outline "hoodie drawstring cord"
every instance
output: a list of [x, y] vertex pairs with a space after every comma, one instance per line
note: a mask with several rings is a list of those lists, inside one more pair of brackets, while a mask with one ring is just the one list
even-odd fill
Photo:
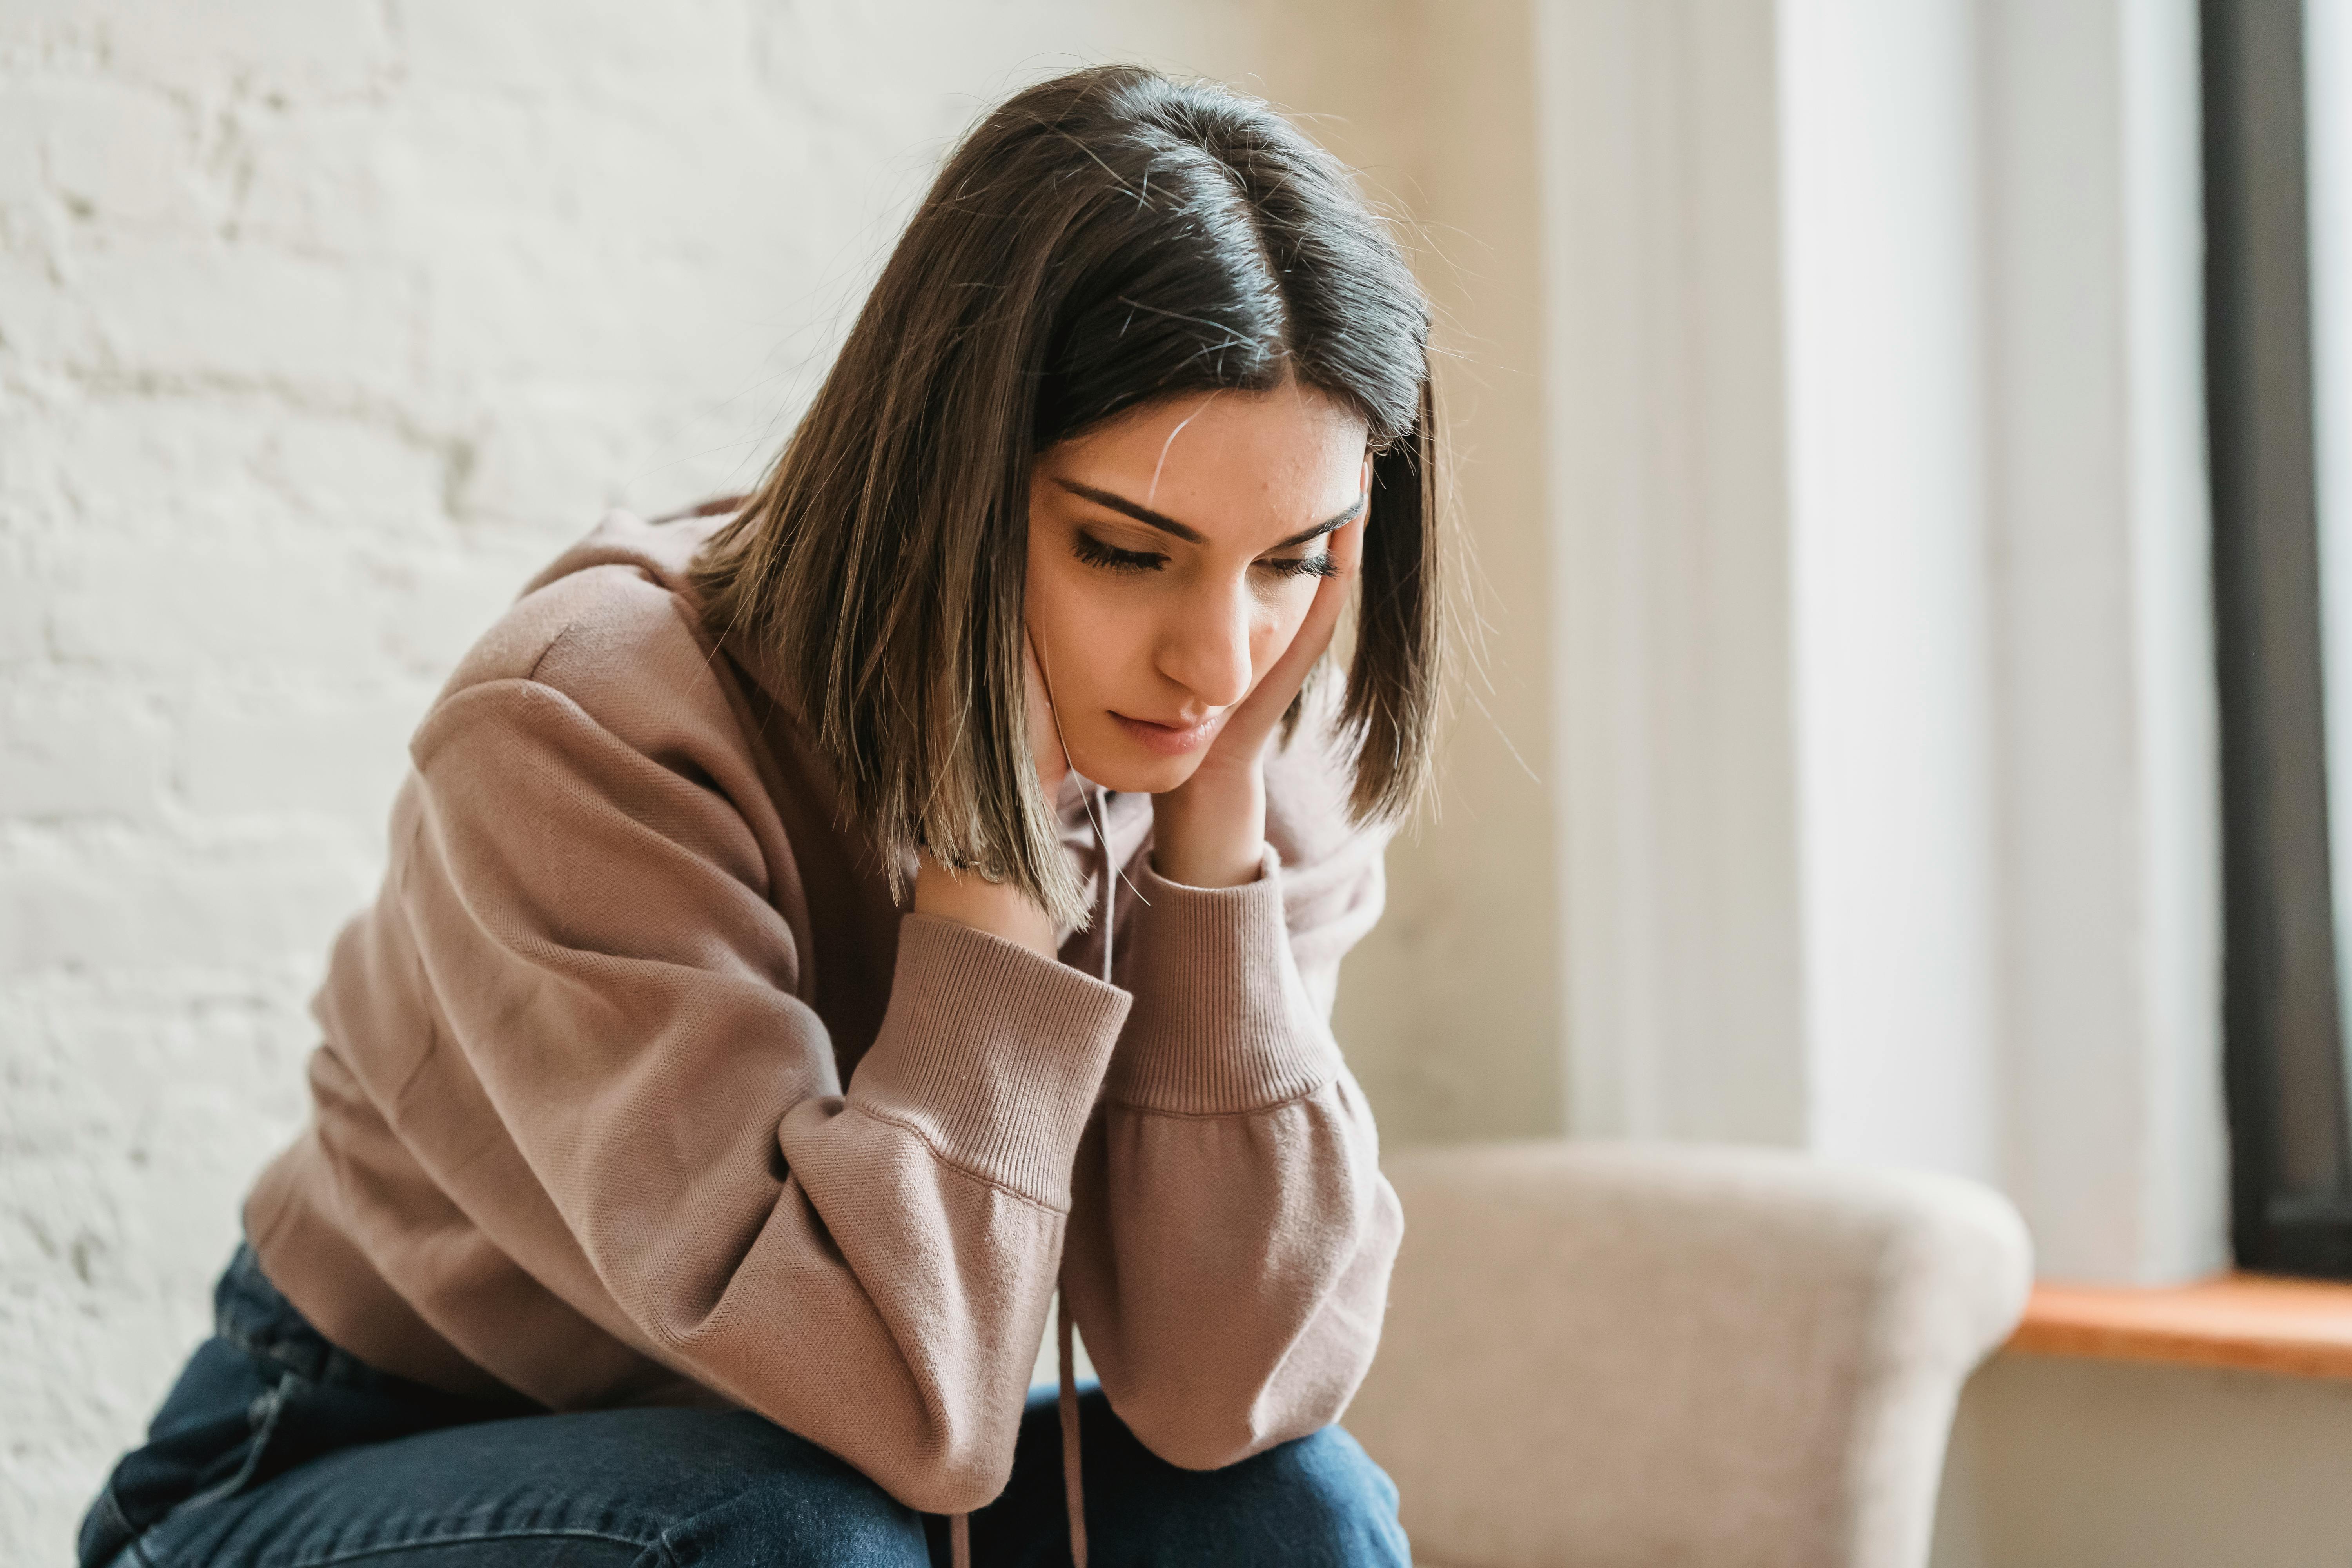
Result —
[[1087, 1568], [1088, 1552], [1086, 1530], [1080, 1450], [1079, 1412], [1075, 1382], [1072, 1315], [1066, 1287], [1058, 1302], [1057, 1320], [1058, 1403], [1066, 1499], [1073, 1568]]
[[[1079, 1415], [1075, 1380], [1074, 1317], [1069, 1296], [1066, 1249], [1057, 1307], [1058, 1403], [1072, 1568], [1087, 1568], [1088, 1550], [1085, 1517]], [[1096, 785], [1091, 816], [1100, 857], [1100, 882], [1101, 977], [1106, 984], [1113, 983], [1115, 914], [1118, 871], [1107, 832], [1108, 792]]]
[[[1088, 1558], [1080, 1449], [1080, 1420], [1075, 1381], [1074, 1324], [1065, 1268], [1056, 1305], [1057, 1400], [1072, 1568], [1087, 1568]], [[1114, 916], [1118, 871], [1104, 826], [1108, 811], [1107, 792], [1096, 785], [1090, 824], [1095, 829], [1100, 860], [1101, 979], [1111, 984], [1114, 968]], [[951, 1568], [971, 1568], [968, 1512], [950, 1517]]]

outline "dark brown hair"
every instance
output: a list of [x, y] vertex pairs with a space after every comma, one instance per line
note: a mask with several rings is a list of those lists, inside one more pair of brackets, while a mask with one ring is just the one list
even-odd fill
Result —
[[921, 844], [945, 862], [1018, 883], [1066, 922], [1084, 908], [1027, 752], [1023, 618], [1030, 471], [1037, 453], [1151, 399], [1211, 389], [1269, 390], [1294, 377], [1361, 416], [1375, 448], [1352, 659], [1337, 724], [1354, 772], [1349, 810], [1359, 823], [1395, 817], [1414, 801], [1426, 775], [1439, 644], [1433, 415], [1428, 361], [1429, 308], [1395, 240], [1339, 163], [1262, 101], [1121, 65], [1078, 71], [1023, 90], [994, 110], [954, 151], [898, 244], [824, 382], [749, 506], [706, 547], [696, 575], [714, 630], [754, 641], [782, 677], [838, 774], [844, 806], [898, 866]]

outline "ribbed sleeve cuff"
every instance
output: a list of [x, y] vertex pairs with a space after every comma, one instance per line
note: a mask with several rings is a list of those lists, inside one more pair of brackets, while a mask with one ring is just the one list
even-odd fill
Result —
[[1263, 1109], [1312, 1093], [1337, 1074], [1338, 1050], [1300, 981], [1289, 946], [1277, 856], [1268, 847], [1257, 881], [1230, 889], [1200, 889], [1169, 881], [1145, 865], [1139, 886], [1145, 901], [1118, 937], [1120, 975], [1135, 996], [1135, 1008], [1112, 1064], [1108, 1088], [1112, 1099], [1145, 1109], [1187, 1114], [1229, 1114]]
[[902, 919], [892, 993], [877, 1037], [855, 1071], [846, 1099], [852, 1106], [919, 1130], [945, 1159], [1042, 1202], [1067, 1209], [1071, 1164], [1132, 999], [1127, 993], [1021, 947], [948, 919], [910, 913]]

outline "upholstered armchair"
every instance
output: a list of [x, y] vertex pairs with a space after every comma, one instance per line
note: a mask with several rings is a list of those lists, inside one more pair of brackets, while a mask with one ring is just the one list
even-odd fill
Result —
[[1399, 1483], [1417, 1562], [1435, 1568], [1924, 1568], [1944, 1449], [1961, 1383], [2017, 1321], [2030, 1285], [2030, 1248], [2016, 1213], [1997, 1194], [1953, 1178], [1834, 1165], [1793, 1154], [1706, 1147], [1548, 1142], [1406, 1152], [1388, 1163], [1408, 1216], [1380, 1358], [1345, 1422]]

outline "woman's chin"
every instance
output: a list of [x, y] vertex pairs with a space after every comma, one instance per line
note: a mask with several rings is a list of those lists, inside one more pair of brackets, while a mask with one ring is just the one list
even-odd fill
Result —
[[1151, 754], [1133, 746], [1098, 747], [1078, 770], [1086, 778], [1109, 791], [1123, 794], [1162, 794], [1181, 786], [1193, 775], [1202, 761], [1202, 754], [1172, 757]]

